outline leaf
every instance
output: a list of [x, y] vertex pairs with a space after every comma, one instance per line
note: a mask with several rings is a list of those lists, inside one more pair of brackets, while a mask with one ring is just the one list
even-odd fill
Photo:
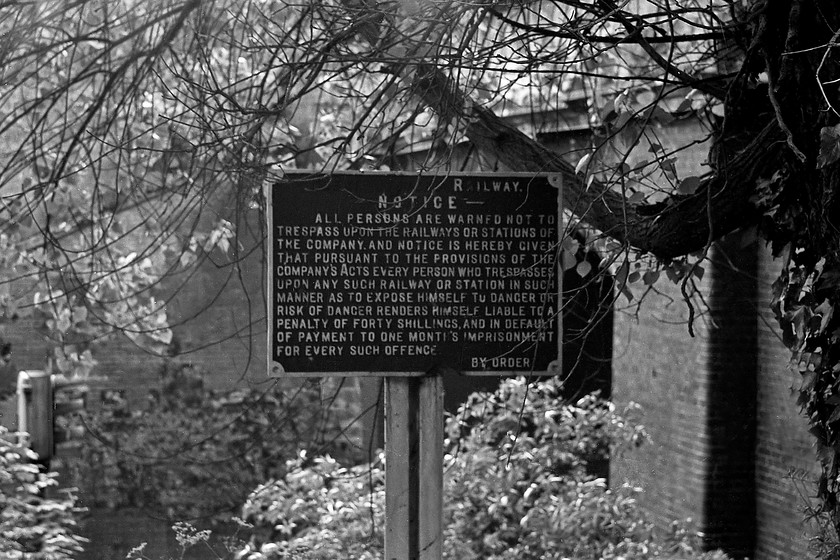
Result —
[[646, 159], [642, 159], [637, 161], [633, 167], [631, 171], [632, 173], [641, 174], [643, 173], [645, 167], [649, 165], [650, 161]]
[[591, 272], [592, 266], [588, 261], [584, 260], [577, 264], [576, 268], [576, 272], [582, 277], [586, 276]]
[[694, 194], [699, 187], [701, 183], [700, 177], [691, 176], [693, 177], [688, 177], [681, 181], [678, 188], [678, 193], [685, 195], [689, 195]]
[[639, 191], [634, 193], [629, 197], [627, 198], [627, 202], [631, 204], [641, 203], [646, 197], [645, 193]]
[[622, 286], [626, 282], [629, 269], [629, 264], [626, 260], [616, 271], [614, 278], [615, 284], [618, 286]]
[[630, 173], [631, 169], [629, 165], [625, 162], [622, 162], [619, 167], [618, 171], [622, 176], [626, 176]]
[[840, 124], [833, 127], [825, 127], [820, 130], [820, 150], [817, 159], [817, 168], [819, 169], [827, 166], [837, 161], [840, 157]]
[[822, 334], [826, 329], [833, 315], [834, 308], [828, 299], [825, 299], [814, 311], [819, 318], [819, 326], [816, 334]]
[[577, 263], [574, 253], [564, 250], [561, 255], [561, 264], [563, 271], [567, 271], [575, 267]]
[[561, 248], [565, 251], [573, 254], [576, 253], [579, 247], [579, 242], [572, 237], [567, 236], [563, 240], [561, 244]]
[[72, 326], [70, 319], [70, 313], [69, 309], [63, 309], [58, 315], [57, 320], [55, 323], [55, 327], [57, 331], [63, 334], [67, 332]]
[[[575, 174], [579, 174], [586, 169], [589, 162], [592, 156], [592, 153], [588, 153], [583, 156], [578, 162], [575, 168]], [[548, 178], [551, 180], [551, 177]]]
[[625, 149], [629, 149], [637, 143], [642, 133], [640, 125], [634, 120], [629, 120], [631, 115], [627, 114], [627, 119], [619, 130], [618, 137], [625, 147]]
[[181, 254], [179, 258], [179, 262], [182, 267], [187, 268], [194, 262], [198, 259], [194, 252], [188, 250], [184, 250]]
[[798, 349], [802, 347], [806, 337], [805, 327], [809, 322], [811, 317], [809, 308], [799, 305], [788, 310], [785, 314], [782, 320], [783, 330], [783, 341], [789, 348]]
[[626, 108], [627, 100], [629, 95], [629, 91], [630, 90], [626, 89], [619, 93], [614, 99], [613, 104], [613, 108], [616, 113], [620, 113]]
[[641, 277], [641, 274], [637, 271], [633, 271], [628, 277], [628, 283], [634, 283], [638, 281]]
[[77, 324], [83, 322], [87, 319], [88, 313], [87, 307], [82, 306], [72, 308], [72, 314], [73, 322]]
[[667, 125], [675, 120], [674, 116], [670, 113], [666, 111], [658, 105], [654, 105], [656, 106], [651, 107], [647, 113], [647, 116], [653, 121], [663, 125]]
[[654, 284], [658, 279], [660, 275], [659, 271], [649, 270], [644, 273], [642, 279], [644, 284], [649, 286]]
[[612, 129], [620, 131], [625, 129], [628, 124], [632, 118], [632, 113], [628, 111], [624, 113], [620, 113], [613, 124]]
[[840, 405], [840, 395], [832, 395], [826, 399], [826, 403], [832, 405]]
[[658, 162], [660, 167], [665, 175], [672, 180], [676, 179], [677, 173], [675, 162], [674, 158], [664, 158]]
[[840, 417], [840, 406], [837, 406], [829, 417], [827, 422], [830, 423], [836, 422]]
[[807, 372], [802, 375], [802, 379], [800, 387], [800, 391], [804, 392], [812, 390], [814, 386], [816, 379], [816, 372]]

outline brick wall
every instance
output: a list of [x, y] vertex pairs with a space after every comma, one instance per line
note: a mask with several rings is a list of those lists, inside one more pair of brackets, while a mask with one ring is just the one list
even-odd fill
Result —
[[[173, 342], [168, 356], [155, 355], [139, 347], [126, 336], [117, 335], [91, 345], [94, 356], [99, 363], [92, 374], [107, 376], [110, 380], [107, 384], [127, 391], [129, 398], [143, 398], [149, 389], [155, 386], [159, 372], [166, 360], [194, 363], [208, 374], [207, 386], [214, 389], [231, 389], [244, 383], [257, 384], [266, 382], [264, 277], [261, 241], [260, 211], [252, 210], [245, 213], [238, 227], [235, 246], [238, 253], [226, 256], [216, 249], [197, 271], [175, 273], [158, 288], [158, 297], [169, 301], [166, 309], [170, 319], [175, 325]], [[32, 316], [4, 325], [1, 335], [12, 345], [12, 362], [0, 370], [0, 394], [13, 392], [18, 370], [45, 369], [51, 350], [43, 325], [43, 317]], [[216, 220], [225, 213], [206, 210]], [[3, 417], [0, 421], [8, 426], [13, 420]]]
[[694, 338], [688, 332], [689, 311], [677, 287], [662, 281], [661, 294], [649, 293], [633, 313], [616, 313], [613, 373], [613, 397], [618, 401], [637, 401], [644, 409], [643, 423], [654, 441], [650, 444], [612, 463], [613, 481], [628, 479], [645, 490], [640, 502], [662, 529], [672, 520], [691, 518], [711, 549], [720, 547], [737, 554], [749, 554], [753, 547], [754, 524], [753, 489], [753, 462], [755, 403], [755, 338], [754, 315], [744, 309], [745, 303], [754, 306], [754, 260], [748, 255], [735, 256], [732, 246], [724, 248], [739, 264], [740, 271], [731, 270], [719, 249], [703, 265], [705, 272], [700, 287], [707, 305], [695, 299]]
[[[650, 443], [612, 462], [611, 479], [615, 484], [627, 480], [645, 489], [640, 501], [660, 527], [666, 527], [671, 520], [702, 517], [705, 505], [702, 490], [708, 468], [709, 434], [707, 428], [709, 378], [704, 365], [707, 361], [709, 324], [702, 318], [695, 323], [696, 338], [689, 338], [686, 326], [688, 312], [677, 291], [664, 286], [661, 294], [653, 292], [647, 294], [640, 308], [636, 308], [640, 291], [629, 305], [622, 295], [617, 303], [614, 322], [612, 397], [619, 403], [636, 402], [643, 406], [644, 416], [642, 421], [652, 438]], [[701, 284], [707, 291], [710, 276], [706, 276]]]
[[773, 261], [768, 251], [762, 250], [757, 275], [760, 297], [757, 311], [759, 351], [757, 376], [756, 495], [757, 529], [756, 558], [760, 560], [786, 560], [792, 558], [809, 558], [807, 551], [808, 539], [812, 529], [803, 522], [805, 508], [808, 504], [808, 496], [815, 495], [815, 488], [811, 482], [817, 477], [818, 469], [811, 437], [807, 430], [807, 423], [800, 413], [793, 389], [798, 388], [798, 375], [788, 369], [789, 354], [782, 344], [777, 324], [769, 307], [771, 287], [781, 268], [781, 262]]
[[737, 555], [753, 553], [756, 560], [807, 558], [807, 528], [803, 523], [806, 500], [802, 494], [813, 494], [813, 488], [798, 479], [814, 476], [816, 463], [804, 420], [800, 417], [790, 388], [796, 380], [787, 367], [788, 356], [777, 335], [777, 327], [769, 310], [770, 286], [779, 268], [756, 243], [744, 247], [737, 235], [719, 245], [711, 255], [702, 287], [708, 306], [706, 315], [696, 320], [697, 337], [689, 338], [686, 325], [687, 311], [676, 288], [664, 289], [664, 294], [648, 298], [637, 313], [617, 313], [614, 335], [613, 396], [618, 401], [638, 401], [645, 409], [644, 423], [654, 442], [612, 463], [613, 481], [628, 479], [646, 489], [640, 501], [662, 528], [672, 519], [692, 516], [708, 547], [721, 547]]
[[179, 360], [192, 362], [211, 374], [210, 385], [215, 388], [231, 387], [243, 382], [260, 383], [266, 380], [266, 309], [264, 293], [265, 274], [259, 210], [244, 213], [237, 226], [236, 248], [227, 256], [215, 250], [198, 270], [187, 277], [172, 277], [167, 286], [171, 303], [166, 307], [169, 318], [174, 325], [172, 351]]

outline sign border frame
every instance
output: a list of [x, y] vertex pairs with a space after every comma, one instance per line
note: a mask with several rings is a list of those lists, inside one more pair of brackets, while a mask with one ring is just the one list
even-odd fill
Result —
[[[339, 170], [328, 172], [309, 170], [291, 170], [283, 172], [283, 178], [265, 182], [264, 187], [266, 230], [265, 246], [266, 268], [266, 339], [267, 375], [272, 378], [290, 378], [297, 379], [335, 377], [420, 377], [428, 375], [428, 371], [386, 371], [306, 372], [287, 372], [280, 363], [274, 360], [271, 351], [273, 346], [271, 321], [273, 317], [274, 301], [273, 289], [274, 249], [272, 245], [274, 224], [273, 211], [273, 193], [276, 186], [288, 177], [321, 177], [333, 175], [379, 176], [440, 177], [446, 179], [453, 177], [517, 177], [530, 178], [545, 177], [557, 191], [557, 242], [559, 247], [564, 238], [563, 185], [563, 177], [561, 173], [535, 172], [436, 171], [434, 170], [424, 171]], [[460, 375], [470, 377], [555, 376], [562, 372], [563, 347], [563, 271], [558, 258], [557, 269], [557, 282], [558, 298], [556, 344], [556, 359], [550, 362], [546, 371], [529, 370], [465, 371], [454, 370]], [[551, 183], [552, 177], [558, 181], [558, 186]], [[452, 369], [450, 365], [444, 364], [447, 370]]]

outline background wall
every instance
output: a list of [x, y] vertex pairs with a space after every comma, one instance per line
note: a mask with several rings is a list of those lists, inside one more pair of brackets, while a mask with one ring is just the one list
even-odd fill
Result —
[[758, 261], [757, 278], [759, 301], [756, 326], [758, 347], [756, 376], [757, 382], [756, 425], [756, 458], [755, 469], [757, 530], [756, 537], [756, 559], [778, 560], [809, 557], [806, 551], [807, 538], [813, 529], [803, 524], [804, 510], [811, 504], [810, 497], [815, 495], [814, 480], [819, 472], [812, 437], [796, 403], [800, 375], [787, 368], [790, 355], [781, 342], [778, 326], [769, 306], [771, 287], [782, 265], [781, 261], [773, 260], [768, 251], [761, 250]]
[[[705, 316], [695, 322], [696, 338], [689, 338], [686, 327], [689, 311], [680, 301], [677, 290], [663, 290], [662, 294], [650, 292], [646, 297], [641, 308], [637, 308], [639, 292], [634, 303], [625, 306], [626, 299], [620, 296], [615, 314], [613, 362], [613, 399], [619, 403], [636, 402], [642, 406], [643, 422], [653, 441], [611, 463], [611, 482], [615, 485], [627, 479], [645, 489], [641, 502], [659, 526], [666, 527], [671, 520], [703, 517], [705, 510], [704, 482], [708, 477], [708, 458], [711, 441], [708, 426], [710, 380], [705, 367], [708, 360], [710, 324]], [[711, 281], [709, 275], [701, 284], [701, 289], [709, 289]]]
[[803, 523], [807, 495], [818, 468], [804, 419], [799, 415], [791, 389], [796, 377], [787, 367], [788, 354], [778, 337], [776, 323], [769, 310], [770, 285], [779, 268], [762, 247], [733, 235], [712, 253], [702, 284], [708, 311], [695, 321], [696, 338], [689, 338], [687, 331], [688, 312], [676, 287], [647, 300], [636, 313], [617, 312], [613, 369], [613, 396], [618, 401], [636, 401], [644, 407], [644, 423], [654, 442], [611, 464], [614, 481], [627, 479], [646, 488], [641, 501], [663, 527], [669, 518], [692, 517], [710, 547], [722, 547], [736, 554], [754, 554], [756, 559], [808, 558], [808, 529]]

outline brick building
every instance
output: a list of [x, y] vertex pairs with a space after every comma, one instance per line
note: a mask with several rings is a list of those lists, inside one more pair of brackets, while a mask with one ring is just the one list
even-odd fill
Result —
[[662, 527], [672, 519], [692, 518], [708, 545], [760, 560], [808, 558], [809, 527], [804, 524], [808, 496], [813, 496], [817, 465], [805, 419], [800, 416], [793, 392], [798, 386], [798, 375], [787, 368], [789, 354], [780, 341], [777, 326], [769, 308], [770, 288], [780, 266], [758, 242], [743, 247], [737, 234], [714, 249], [701, 285], [709, 309], [698, 308], [694, 339], [687, 334], [688, 309], [676, 287], [660, 295], [648, 294], [641, 308], [616, 309], [613, 356], [613, 398], [620, 402], [635, 401], [643, 406], [643, 421], [653, 441], [611, 465], [612, 481], [630, 480], [645, 489], [640, 502]]
[[[687, 309], [677, 289], [663, 281], [657, 286], [662, 295], [649, 292], [639, 308], [620, 297], [611, 322], [588, 340], [588, 349], [563, 352], [566, 357], [589, 356], [581, 384], [610, 391], [609, 360], [612, 356], [611, 396], [619, 402], [634, 401], [642, 405], [652, 442], [611, 463], [610, 474], [613, 484], [628, 480], [645, 489], [640, 502], [663, 528], [673, 519], [692, 518], [709, 545], [763, 560], [807, 557], [807, 528], [803, 524], [806, 497], [814, 492], [805, 480], [814, 476], [816, 465], [805, 421], [798, 412], [791, 390], [798, 380], [787, 368], [787, 352], [780, 343], [775, 322], [768, 308], [770, 287], [779, 266], [757, 242], [744, 247], [736, 235], [713, 250], [700, 286], [709, 309], [698, 306], [694, 339], [687, 334]], [[261, 251], [255, 250], [234, 266], [221, 258], [211, 260], [174, 295], [167, 312], [177, 324], [173, 343], [181, 353], [175, 359], [200, 365], [208, 375], [208, 386], [218, 388], [265, 383], [265, 312], [262, 295], [263, 271]], [[147, 354], [126, 339], [119, 339], [97, 349], [98, 373], [109, 375], [112, 384], [141, 397], [153, 385], [164, 358]], [[44, 368], [48, 347], [33, 318], [8, 327], [5, 335], [14, 348], [11, 370]], [[345, 386], [346, 401], [377, 398], [376, 383], [356, 379]], [[471, 388], [491, 388], [493, 379], [451, 382], [449, 409]], [[240, 232], [242, 247], [259, 248], [261, 235], [255, 211]]]

